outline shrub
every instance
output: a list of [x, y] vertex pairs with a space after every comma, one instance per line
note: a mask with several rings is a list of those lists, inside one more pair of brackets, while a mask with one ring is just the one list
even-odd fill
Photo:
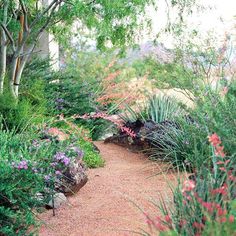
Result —
[[30, 100], [26, 98], [22, 98], [18, 101], [16, 101], [8, 96], [7, 95], [3, 95], [1, 96], [0, 97], [0, 114], [2, 122], [2, 125], [5, 130], [14, 130], [18, 132], [30, 127], [34, 124], [41, 123], [44, 118], [44, 112], [45, 110], [43, 104], [38, 104], [33, 105], [32, 100]]
[[205, 127], [200, 126], [199, 124], [191, 121], [186, 117], [182, 117], [177, 120], [169, 125], [162, 125], [162, 132], [155, 133], [155, 130], [149, 137], [153, 146], [151, 152], [152, 152], [151, 159], [160, 159], [171, 162], [173, 166], [178, 168], [180, 170], [186, 170], [190, 171], [205, 165], [209, 165], [211, 148], [208, 146], [208, 142], [205, 140], [206, 134]]
[[63, 184], [63, 176], [66, 176], [67, 167], [74, 158], [83, 157], [88, 166], [94, 168], [94, 167], [103, 166], [104, 163], [99, 154], [93, 150], [92, 144], [82, 139], [67, 135], [56, 128], [45, 129], [45, 126], [43, 132], [36, 131], [32, 133], [27, 132], [15, 134], [14, 132], [0, 131], [0, 180], [1, 184], [0, 189], [0, 234], [12, 236], [19, 235], [34, 235], [40, 223], [35, 217], [39, 207], [43, 207], [53, 196], [55, 192], [59, 190], [61, 179]]
[[[0, 159], [1, 157], [0, 166], [0, 177], [1, 181], [0, 192], [1, 192], [0, 199], [0, 232], [4, 235], [32, 235], [38, 223], [35, 219], [34, 212], [39, 206], [43, 206], [48, 195], [42, 198], [37, 198], [37, 194], [41, 192], [45, 192], [45, 181], [44, 176], [47, 171], [43, 174], [36, 174], [34, 171], [34, 166], [40, 159], [43, 160], [45, 154], [50, 156], [50, 149], [44, 147], [34, 154], [28, 148], [32, 146], [26, 135], [14, 135], [13, 133], [1, 132], [0, 135]], [[39, 168], [47, 169], [47, 163], [41, 163]], [[33, 231], [28, 231], [30, 226]]]
[[63, 117], [64, 118], [61, 117], [60, 121], [54, 122], [50, 121], [48, 125], [49, 126], [53, 126], [58, 128], [52, 128], [59, 131], [56, 132], [62, 132], [59, 130], [63, 130], [64, 136], [69, 137], [70, 143], [74, 145], [78, 148], [82, 150], [83, 154], [83, 160], [87, 166], [87, 167], [91, 168], [95, 168], [104, 166], [104, 161], [96, 148], [96, 146], [92, 143], [90, 130], [89, 130], [82, 126], [79, 126], [68, 119]]
[[24, 71], [22, 78], [22, 84], [19, 92], [20, 96], [18, 101], [11, 97], [10, 92], [4, 89], [4, 94], [0, 96], [0, 115], [2, 119], [2, 125], [5, 130], [14, 130], [19, 132], [33, 125], [41, 122], [45, 118], [46, 112], [46, 106], [47, 102], [45, 94], [46, 80], [47, 77], [52, 74], [48, 61], [49, 60], [41, 60], [34, 58]]
[[167, 96], [159, 96], [155, 95], [148, 99], [147, 112], [148, 117], [147, 118], [157, 123], [161, 123], [163, 121], [170, 120], [174, 120], [176, 116], [177, 117], [181, 115], [183, 115], [183, 111], [180, 107], [178, 103], [174, 99]]
[[80, 147], [83, 151], [84, 153], [83, 160], [89, 168], [93, 168], [102, 167], [104, 166], [104, 161], [93, 145], [93, 144], [87, 141], [86, 141], [82, 138], [81, 137], [78, 141], [78, 143]]

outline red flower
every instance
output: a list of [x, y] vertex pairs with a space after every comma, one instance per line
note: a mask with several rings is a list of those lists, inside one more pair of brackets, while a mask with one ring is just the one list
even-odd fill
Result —
[[219, 170], [226, 172], [226, 169], [224, 167], [220, 167]]
[[165, 221], [168, 223], [172, 223], [172, 220], [170, 216], [169, 215], [165, 215]]
[[194, 222], [193, 225], [193, 227], [197, 229], [201, 229], [205, 227], [204, 226], [202, 223]]
[[212, 213], [214, 211], [213, 204], [209, 202], [203, 202], [201, 203], [203, 207], [205, 207], [208, 211], [208, 212]]
[[221, 144], [221, 142], [219, 136], [215, 133], [214, 133], [210, 136], [208, 136], [208, 139], [211, 144], [215, 147], [220, 144]]
[[226, 217], [222, 217], [220, 220], [220, 223], [225, 223], [227, 221]]
[[215, 155], [217, 156], [221, 156], [223, 159], [225, 157], [225, 153], [223, 151], [224, 147], [222, 146], [215, 146], [216, 150], [215, 148]]
[[191, 191], [195, 188], [195, 182], [191, 180], [186, 180], [186, 182], [185, 180], [183, 184], [182, 193], [183, 193]]
[[229, 217], [229, 222], [232, 223], [234, 222], [234, 217], [235, 216], [231, 215]]
[[227, 214], [227, 211], [221, 208], [219, 208], [217, 212], [218, 216], [223, 216]]

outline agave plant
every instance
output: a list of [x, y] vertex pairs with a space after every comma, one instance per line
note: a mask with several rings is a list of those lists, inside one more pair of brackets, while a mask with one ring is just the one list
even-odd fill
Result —
[[183, 112], [178, 102], [172, 98], [167, 96], [161, 95], [152, 95], [154, 96], [149, 97], [147, 104], [147, 108], [148, 119], [149, 119], [157, 123], [160, 123], [166, 120], [172, 120], [177, 116], [179, 116]]
[[144, 122], [148, 120], [152, 120], [156, 123], [160, 123], [167, 120], [175, 120], [173, 119], [181, 114], [182, 116], [183, 114], [183, 109], [182, 109], [177, 101], [170, 97], [162, 95], [152, 95], [154, 96], [149, 96], [145, 104], [143, 105], [138, 105], [134, 108], [127, 105], [125, 110], [121, 116], [122, 119], [127, 122], [127, 121], [134, 122], [139, 119], [140, 120]]

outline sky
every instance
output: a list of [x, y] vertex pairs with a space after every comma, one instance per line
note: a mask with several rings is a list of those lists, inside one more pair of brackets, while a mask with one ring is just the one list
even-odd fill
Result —
[[[195, 13], [187, 18], [187, 22], [191, 28], [197, 28], [203, 35], [207, 36], [209, 31], [213, 31], [215, 35], [220, 38], [224, 36], [226, 32], [232, 34], [236, 34], [236, 0], [198, 0], [206, 9], [202, 12]], [[158, 0], [158, 11], [156, 11], [152, 8], [147, 8], [147, 14], [152, 18], [153, 22], [153, 27], [151, 35], [144, 34], [142, 41], [143, 42], [153, 39], [156, 34], [165, 26], [167, 18], [167, 9], [165, 0]], [[173, 43], [171, 37], [166, 38], [163, 35], [163, 42], [167, 47], [171, 47]], [[171, 16], [176, 15], [174, 11], [170, 13]]]

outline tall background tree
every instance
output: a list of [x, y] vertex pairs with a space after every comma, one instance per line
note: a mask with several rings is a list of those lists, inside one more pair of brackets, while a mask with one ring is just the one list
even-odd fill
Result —
[[[48, 31], [52, 33], [60, 39], [66, 35], [70, 35], [71, 26], [77, 21], [83, 27], [91, 31], [95, 35], [97, 42], [97, 47], [101, 49], [105, 47], [109, 41], [110, 45], [123, 46], [127, 45], [137, 38], [139, 30], [145, 28], [150, 27], [152, 21], [146, 16], [147, 10], [146, 6], [158, 6], [160, 0], [61, 0], [0, 0], [0, 48], [1, 52], [0, 61], [0, 93], [2, 94], [7, 88], [12, 96], [17, 99], [19, 95], [19, 89], [21, 81], [22, 73], [30, 57], [37, 45], [44, 31]], [[166, 0], [169, 6], [174, 7], [179, 13], [179, 19], [181, 20], [186, 12], [195, 4], [197, 0]]]
[[[108, 41], [115, 45], [124, 45], [130, 42], [137, 28], [142, 26], [141, 19], [144, 14], [146, 5], [154, 4], [154, 0], [118, 0], [114, 1], [100, 0], [52, 0], [47, 4], [41, 0], [0, 0], [0, 28], [1, 46], [0, 73], [0, 91], [2, 94], [7, 83], [11, 94], [14, 98], [18, 98], [19, 93], [19, 89], [22, 73], [41, 36], [45, 30], [52, 31], [56, 34], [65, 34], [69, 32], [69, 28], [76, 20], [80, 22], [82, 26], [86, 27], [90, 30], [93, 30], [96, 36], [98, 47], [102, 48]], [[6, 77], [10, 83], [5, 82]]]

